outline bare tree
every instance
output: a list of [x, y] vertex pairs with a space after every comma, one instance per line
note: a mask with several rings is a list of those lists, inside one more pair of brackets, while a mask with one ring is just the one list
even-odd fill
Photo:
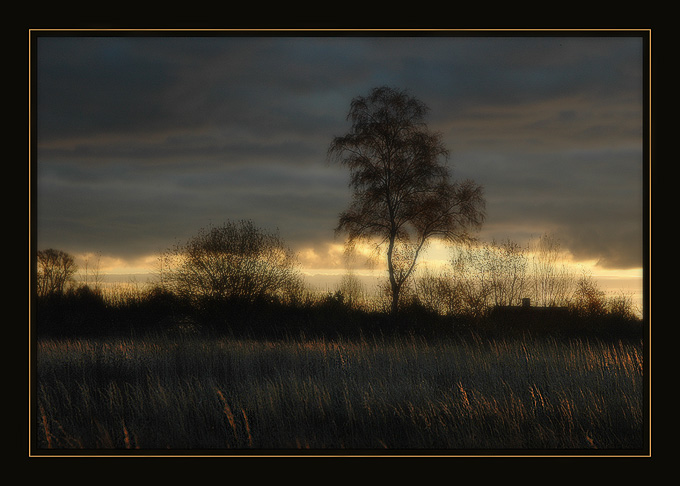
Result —
[[181, 296], [194, 300], [200, 300], [204, 298], [236, 298], [251, 302], [267, 297], [291, 297], [298, 294], [302, 285], [302, 280], [295, 254], [284, 243], [278, 234], [266, 232], [258, 228], [250, 221], [228, 222], [221, 226], [201, 230], [198, 235], [190, 239], [185, 243], [176, 246], [162, 255], [162, 285]]
[[90, 270], [90, 257], [88, 254], [85, 258], [84, 265], [84, 274], [83, 278], [85, 286], [90, 286], [90, 276], [92, 279], [92, 284], [95, 291], [99, 291], [102, 281], [102, 275], [100, 270], [101, 258], [101, 253], [96, 253], [96, 260]]
[[496, 306], [516, 305], [528, 290], [528, 283], [529, 279], [527, 249], [508, 239], [500, 243], [494, 240], [490, 243], [470, 242], [452, 248], [451, 266], [455, 270], [457, 289], [460, 293], [468, 311], [474, 315], [482, 315], [489, 307]]
[[387, 87], [377, 87], [366, 97], [357, 97], [352, 100], [347, 118], [353, 123], [348, 134], [333, 139], [328, 151], [329, 158], [336, 160], [349, 168], [353, 199], [349, 208], [340, 215], [337, 232], [346, 232], [350, 246], [361, 240], [375, 242], [380, 248], [385, 248], [391, 295], [391, 312], [396, 315], [401, 290], [408, 281], [427, 242], [434, 237], [450, 240], [464, 238], [469, 229], [481, 226], [485, 215], [482, 188], [470, 180], [459, 183], [450, 183], [448, 167], [441, 162], [447, 160], [449, 153], [443, 144], [441, 134], [430, 131], [423, 120], [429, 109], [424, 103], [402, 91]]
[[38, 251], [37, 258], [37, 271], [36, 275], [37, 287], [37, 295], [42, 296], [53, 294], [60, 294], [64, 292], [66, 284], [71, 281], [77, 270], [77, 266], [73, 257], [69, 254], [60, 250], [50, 249]]
[[461, 314], [464, 308], [463, 295], [453, 277], [447, 269], [441, 269], [436, 272], [425, 268], [416, 278], [413, 286], [416, 297], [425, 307], [434, 311], [441, 315], [450, 315]]
[[524, 295], [526, 288], [528, 261], [526, 250], [512, 240], [508, 239], [500, 243], [493, 241], [485, 247], [491, 270], [493, 304], [497, 306], [510, 305], [516, 305]]
[[362, 283], [358, 276], [351, 271], [349, 271], [343, 275], [338, 285], [338, 291], [344, 298], [347, 305], [352, 308], [359, 308], [364, 305], [366, 292]]
[[532, 255], [530, 263], [530, 270], [533, 287], [533, 297], [541, 306], [558, 306], [567, 304], [572, 291], [574, 280], [573, 272], [566, 266], [564, 259], [565, 255], [557, 238], [551, 234], [545, 233], [536, 242], [530, 245], [530, 251]]
[[451, 265], [454, 275], [455, 288], [461, 299], [464, 311], [472, 316], [479, 317], [485, 313], [489, 306], [493, 291], [493, 280], [492, 267], [489, 257], [488, 246], [484, 246], [475, 241], [467, 241], [454, 247], [452, 252]]
[[607, 304], [606, 293], [599, 288], [592, 276], [584, 271], [576, 282], [573, 297], [572, 308], [582, 316], [593, 317], [597, 317], [606, 314], [607, 310]]

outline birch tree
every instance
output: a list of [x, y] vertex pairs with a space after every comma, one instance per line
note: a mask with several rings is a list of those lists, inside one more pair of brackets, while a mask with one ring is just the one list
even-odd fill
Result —
[[352, 201], [348, 209], [341, 213], [336, 231], [347, 234], [348, 244], [352, 245], [361, 240], [372, 242], [382, 249], [386, 259], [391, 297], [391, 310], [394, 315], [398, 312], [400, 293], [409, 280], [426, 245], [434, 238], [452, 241], [466, 238], [468, 230], [480, 228], [485, 216], [485, 204], [482, 187], [470, 180], [452, 183], [446, 162], [450, 154], [443, 143], [441, 134], [431, 131], [424, 121], [429, 109], [424, 103], [403, 91], [384, 86], [373, 89], [367, 97], [359, 96], [352, 100], [347, 118], [351, 123], [351, 129], [346, 135], [335, 137], [328, 150], [329, 159], [337, 161], [349, 169]]

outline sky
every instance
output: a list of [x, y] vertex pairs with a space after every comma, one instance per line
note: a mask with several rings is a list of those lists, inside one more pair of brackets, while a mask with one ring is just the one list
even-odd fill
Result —
[[346, 269], [341, 238], [334, 233], [339, 214], [351, 203], [348, 170], [327, 160], [326, 154], [333, 137], [346, 134], [350, 127], [346, 118], [351, 100], [382, 84], [406, 90], [431, 108], [426, 121], [431, 130], [440, 132], [451, 155], [447, 162], [454, 180], [472, 179], [485, 188], [487, 220], [477, 236], [483, 241], [510, 239], [522, 244], [547, 232], [553, 234], [576, 262], [587, 262], [600, 276], [640, 278], [643, 264], [644, 165], [645, 75], [643, 38], [634, 32], [624, 35], [462, 35], [451, 32], [441, 36], [424, 33], [409, 35], [266, 33], [202, 35], [194, 34], [152, 36], [128, 31], [125, 36], [37, 36], [35, 67], [36, 103], [35, 234], [37, 249], [58, 248], [81, 258], [96, 253], [104, 272], [148, 273], [160, 252], [197, 234], [200, 229], [230, 220], [251, 219], [259, 228], [277, 232], [299, 255], [302, 266], [309, 273]]

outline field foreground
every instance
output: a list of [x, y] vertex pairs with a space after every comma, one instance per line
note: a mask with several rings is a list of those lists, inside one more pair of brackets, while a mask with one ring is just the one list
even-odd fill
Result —
[[113, 449], [124, 451], [191, 451], [209, 454], [231, 454], [240, 450], [290, 453], [305, 449], [383, 454], [398, 451], [466, 452], [471, 451], [537, 451], [548, 453], [590, 450], [637, 454], [645, 448], [646, 413], [642, 342], [518, 337], [483, 340], [474, 336], [427, 342], [416, 337], [361, 339], [290, 339], [284, 340], [212, 339], [196, 337], [149, 339], [42, 339], [36, 345], [35, 419], [31, 428], [38, 453], [68, 449], [104, 453]]

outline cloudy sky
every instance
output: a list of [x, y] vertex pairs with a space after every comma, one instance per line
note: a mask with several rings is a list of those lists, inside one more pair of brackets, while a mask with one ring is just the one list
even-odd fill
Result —
[[342, 267], [341, 240], [333, 235], [339, 214], [351, 202], [346, 170], [325, 160], [330, 140], [350, 129], [346, 117], [351, 99], [383, 84], [407, 90], [430, 107], [429, 128], [441, 132], [451, 155], [449, 163], [454, 179], [471, 178], [485, 187], [488, 217], [479, 237], [483, 240], [510, 238], [521, 243], [551, 231], [578, 261], [598, 262], [600, 270], [630, 272], [643, 266], [643, 149], [645, 109], [643, 39], [634, 33], [624, 36], [457, 36], [293, 35], [143, 36], [70, 36], [38, 36], [36, 60], [37, 105], [36, 232], [38, 249], [58, 248], [76, 255], [99, 253], [110, 271], [145, 268], [161, 252], [211, 224], [246, 218], [269, 230], [277, 229], [288, 244], [300, 252], [302, 263], [310, 269]]

